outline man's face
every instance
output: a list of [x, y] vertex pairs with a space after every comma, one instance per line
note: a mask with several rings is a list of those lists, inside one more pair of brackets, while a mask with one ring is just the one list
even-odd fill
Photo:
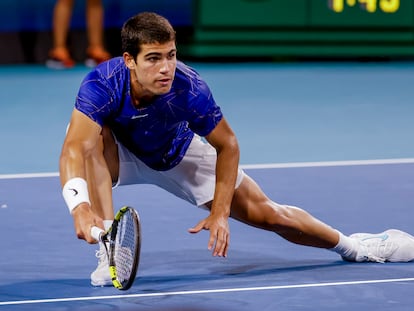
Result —
[[136, 65], [134, 70], [137, 81], [145, 93], [150, 93], [153, 95], [161, 95], [170, 91], [175, 74], [177, 58], [176, 57], [176, 46], [174, 40], [163, 44], [153, 43], [155, 44], [144, 44], [141, 46], [141, 50], [137, 57]]

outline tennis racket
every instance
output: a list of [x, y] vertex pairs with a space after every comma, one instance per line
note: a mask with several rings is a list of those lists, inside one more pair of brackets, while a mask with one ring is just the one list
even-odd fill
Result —
[[95, 226], [91, 228], [91, 235], [98, 241], [102, 242], [105, 247], [108, 258], [110, 273], [114, 287], [120, 290], [126, 290], [131, 287], [135, 279], [139, 262], [141, 241], [141, 232], [139, 216], [138, 212], [133, 207], [125, 206], [120, 209], [117, 213], [110, 229], [105, 232], [101, 229]]

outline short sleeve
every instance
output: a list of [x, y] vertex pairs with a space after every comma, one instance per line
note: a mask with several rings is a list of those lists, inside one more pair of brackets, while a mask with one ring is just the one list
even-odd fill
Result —
[[76, 99], [75, 108], [82, 112], [95, 122], [102, 126], [107, 118], [108, 118], [111, 112], [113, 100], [113, 96], [107, 84], [107, 81], [100, 76], [99, 72], [95, 70], [89, 73], [82, 82]]
[[191, 101], [189, 107], [192, 117], [192, 118], [189, 122], [189, 128], [196, 133], [201, 136], [206, 136], [213, 130], [223, 117], [222, 112], [220, 108], [216, 103], [210, 90], [207, 84], [202, 80], [198, 80], [198, 86], [197, 91], [195, 95]]

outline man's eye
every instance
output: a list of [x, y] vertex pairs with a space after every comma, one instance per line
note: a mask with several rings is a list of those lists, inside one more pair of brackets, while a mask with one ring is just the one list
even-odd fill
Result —
[[160, 58], [160, 57], [156, 55], [151, 55], [153, 56], [149, 56], [145, 59], [150, 62], [155, 62], [159, 60]]

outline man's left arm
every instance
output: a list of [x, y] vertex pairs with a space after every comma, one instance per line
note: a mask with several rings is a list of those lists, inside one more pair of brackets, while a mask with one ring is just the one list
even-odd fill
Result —
[[227, 256], [230, 234], [228, 220], [230, 213], [231, 204], [234, 192], [238, 169], [240, 153], [237, 138], [226, 120], [222, 118], [215, 128], [206, 137], [207, 141], [217, 150], [216, 177], [216, 184], [214, 196], [209, 216], [188, 231], [195, 234], [203, 229], [210, 231], [210, 236], [208, 244], [208, 248], [212, 250], [213, 256]]

